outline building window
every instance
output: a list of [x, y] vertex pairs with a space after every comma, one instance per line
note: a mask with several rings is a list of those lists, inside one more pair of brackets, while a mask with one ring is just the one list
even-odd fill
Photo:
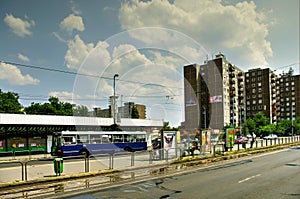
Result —
[[261, 75], [261, 71], [258, 71], [258, 75]]
[[256, 89], [252, 89], [252, 93], [256, 93]]
[[255, 87], [255, 84], [252, 84], [252, 87]]
[[262, 104], [262, 99], [259, 99], [258, 103], [261, 104]]
[[262, 89], [260, 88], [258, 88], [258, 92], [261, 93], [262, 91]]
[[259, 81], [258, 86], [261, 87], [261, 82], [260, 83]]
[[252, 76], [255, 76], [255, 72], [252, 72]]
[[253, 105], [252, 110], [256, 110], [256, 106], [254, 106]]
[[256, 100], [253, 100], [253, 104], [256, 104]]
[[255, 78], [252, 78], [252, 82], [255, 82]]
[[262, 110], [262, 105], [259, 105], [258, 108], [260, 110]]
[[262, 94], [258, 94], [258, 98], [262, 98]]
[[280, 82], [283, 82], [283, 79], [280, 79]]
[[259, 75], [258, 80], [259, 81], [261, 81], [261, 77]]
[[246, 73], [246, 77], [249, 77], [249, 73]]

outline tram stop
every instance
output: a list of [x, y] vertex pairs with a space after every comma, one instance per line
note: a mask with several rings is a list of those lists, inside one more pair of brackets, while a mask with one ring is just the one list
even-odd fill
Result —
[[56, 177], [58, 175], [62, 175], [61, 174], [63, 171], [63, 158], [54, 158], [54, 172], [56, 173]]

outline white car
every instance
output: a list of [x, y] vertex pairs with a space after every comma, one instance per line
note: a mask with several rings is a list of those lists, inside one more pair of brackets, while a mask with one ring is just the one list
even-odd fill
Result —
[[271, 134], [269, 135], [262, 138], [268, 140], [277, 139], [278, 136], [274, 134]]

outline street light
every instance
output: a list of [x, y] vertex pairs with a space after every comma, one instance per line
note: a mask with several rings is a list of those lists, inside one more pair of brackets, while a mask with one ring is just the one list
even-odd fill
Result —
[[115, 81], [116, 77], [120, 76], [117, 74], [115, 74], [113, 78], [113, 116], [114, 124], [116, 124], [116, 100], [115, 97], [116, 99], [115, 92]]

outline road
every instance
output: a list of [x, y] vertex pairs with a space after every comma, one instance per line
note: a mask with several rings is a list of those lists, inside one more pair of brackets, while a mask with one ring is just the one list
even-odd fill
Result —
[[[70, 197], [74, 199], [93, 198], [202, 198], [214, 199], [223, 198], [249, 198], [258, 199], [256, 198], [273, 199], [277, 198], [290, 199], [296, 199], [300, 198], [300, 146], [292, 149], [234, 160], [226, 161], [222, 163], [213, 164], [204, 168], [194, 167], [184, 171], [179, 170], [175, 173], [171, 173], [166, 177], [159, 176], [154, 179], [144, 180], [134, 184], [124, 184], [123, 186], [102, 190], [89, 194], [83, 194], [78, 196]], [[101, 187], [96, 188], [101, 189]]]

